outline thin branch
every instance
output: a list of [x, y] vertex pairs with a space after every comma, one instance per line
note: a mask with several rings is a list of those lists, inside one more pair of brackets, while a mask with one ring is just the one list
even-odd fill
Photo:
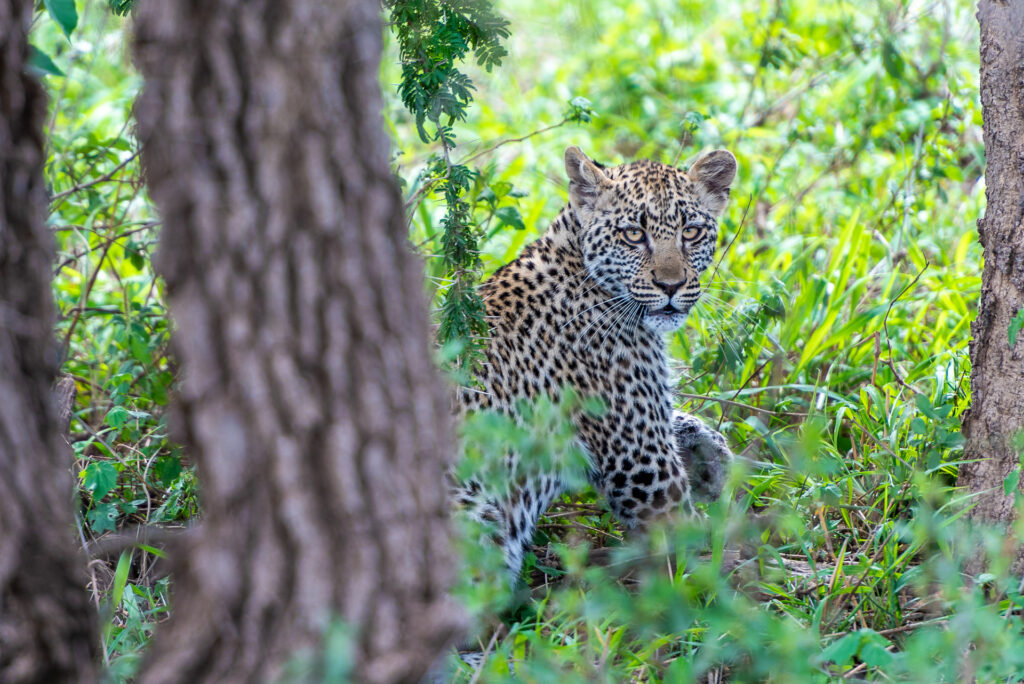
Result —
[[50, 211], [55, 211], [63, 199], [80, 191], [104, 182], [110, 181], [116, 173], [124, 168], [138, 157], [140, 151], [136, 151], [110, 171], [102, 176], [87, 182], [77, 184], [70, 189], [57, 194], [51, 198], [51, 204]]
[[[499, 141], [482, 150], [470, 154], [455, 164], [459, 165], [465, 165], [481, 157], [490, 153], [507, 144], [521, 142], [541, 134], [560, 127], [571, 121], [572, 117], [565, 117], [559, 122], [534, 131], [521, 137], [509, 138]], [[452, 164], [448, 157], [448, 149], [445, 145], [445, 158], [449, 171], [446, 175], [427, 180], [404, 204], [405, 211], [409, 214], [418, 205], [422, 198], [426, 194], [438, 183], [449, 177]]]
[[180, 527], [172, 527], [152, 525], [140, 525], [133, 528], [126, 529], [119, 533], [105, 536], [86, 545], [87, 555], [92, 558], [107, 558], [118, 555], [124, 550], [141, 546], [165, 547], [168, 543], [181, 539], [196, 527], [192, 524]]
[[[882, 636], [888, 636], [909, 631], [928, 626], [943, 624], [949, 621], [948, 617], [943, 616], [935, 619], [909, 623], [893, 628], [882, 630], [878, 630], [876, 633]], [[824, 639], [829, 639], [847, 636], [854, 631], [843, 631], [827, 634], [822, 637]]]
[[895, 298], [890, 302], [883, 320], [883, 329], [885, 333], [888, 353], [887, 363], [895, 378], [901, 386], [917, 395], [917, 390], [906, 383], [896, 369], [893, 360], [890, 337], [887, 328], [887, 319], [895, 303], [910, 289], [915, 285], [923, 274], [927, 269], [929, 265], [927, 262], [925, 265], [909, 284], [903, 288]]
[[777, 411], [747, 404], [728, 399], [718, 398], [706, 395], [702, 395], [677, 392], [676, 394], [681, 397], [686, 399], [712, 401], [720, 404], [749, 410], [770, 415], [777, 416], [808, 417], [808, 413], [795, 412]]

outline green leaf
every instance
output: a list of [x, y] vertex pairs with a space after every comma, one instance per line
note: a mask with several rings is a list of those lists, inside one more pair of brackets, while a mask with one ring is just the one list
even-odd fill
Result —
[[126, 550], [121, 553], [115, 572], [113, 587], [110, 596], [111, 613], [120, 605], [126, 584], [133, 554], [130, 550]]
[[121, 428], [127, 420], [129, 416], [129, 412], [122, 406], [114, 406], [108, 413], [105, 420], [106, 424], [116, 429]]
[[490, 184], [490, 189], [494, 194], [498, 198], [504, 197], [512, 191], [513, 187], [512, 183], [505, 181], [498, 181]]
[[163, 559], [167, 559], [167, 553], [162, 550], [149, 545], [143, 544], [138, 544], [138, 548], [159, 558]]
[[858, 631], [845, 636], [827, 647], [821, 654], [818, 659], [822, 662], [831, 662], [839, 666], [843, 666], [847, 664], [858, 651], [861, 643], [861, 635]]
[[165, 487], [169, 487], [180, 474], [182, 470], [181, 462], [177, 457], [170, 456], [157, 459], [152, 469], [155, 476]]
[[78, 15], [74, 0], [44, 0], [45, 7], [50, 16], [61, 28], [68, 39], [70, 39], [71, 34], [76, 27], [78, 22]]
[[54, 63], [50, 56], [43, 52], [33, 45], [29, 45], [30, 53], [28, 63], [28, 67], [31, 72], [40, 77], [48, 75], [59, 76], [64, 76], [64, 72]]
[[693, 111], [688, 111], [683, 118], [683, 127], [691, 133], [696, 132], [702, 125], [706, 118], [704, 115], [699, 112]]
[[122, 16], [126, 16], [133, 7], [136, 0], [108, 0], [108, 4], [111, 10], [115, 15]]
[[1011, 348], [1015, 346], [1018, 334], [1024, 326], [1024, 307], [1022, 307], [1011, 320], [1008, 329], [1008, 334], [1009, 344]]
[[903, 59], [893, 42], [887, 40], [883, 45], [882, 50], [882, 64], [887, 73], [893, 78], [897, 80], [902, 80], [905, 65]]
[[1020, 467], [1018, 466], [1011, 470], [1004, 480], [1003, 486], [1004, 490], [1004, 494], [1008, 496], [1015, 491], [1020, 480]]
[[535, 567], [546, 575], [554, 577], [558, 577], [563, 576], [567, 574], [565, 570], [560, 569], [549, 566], [543, 565], [538, 563]]
[[118, 516], [118, 512], [116, 506], [110, 503], [102, 503], [97, 505], [87, 514], [87, 519], [94, 532], [99, 533], [109, 531], [113, 531], [116, 527], [116, 521]]
[[[143, 335], [133, 334], [129, 339], [129, 344], [133, 358], [143, 364], [148, 364], [153, 360], [149, 349], [147, 345], [148, 338], [141, 336]], [[109, 413], [108, 418], [109, 421]]]
[[525, 230], [525, 225], [519, 210], [513, 206], [506, 206], [498, 209], [495, 214], [501, 225], [509, 226], [517, 230]]
[[918, 417], [916, 417], [911, 420], [911, 429], [915, 434], [920, 435], [927, 435], [927, 428], [923, 420]]
[[100, 500], [116, 485], [117, 477], [117, 470], [108, 461], [93, 461], [80, 474], [84, 488], [92, 493], [94, 502]]
[[576, 97], [570, 100], [566, 116], [570, 120], [580, 123], [587, 123], [591, 122], [596, 113], [592, 108], [591, 101], [583, 97]]
[[883, 667], [889, 664], [893, 659], [893, 655], [889, 652], [880, 644], [871, 641], [863, 645], [859, 654], [861, 660], [870, 667]]
[[923, 394], [917, 393], [914, 398], [916, 405], [919, 411], [929, 418], [936, 420], [937, 416], [928, 398]]
[[131, 251], [129, 254], [129, 260], [133, 267], [141, 271], [144, 267], [146, 263], [145, 259], [139, 252], [135, 251]]

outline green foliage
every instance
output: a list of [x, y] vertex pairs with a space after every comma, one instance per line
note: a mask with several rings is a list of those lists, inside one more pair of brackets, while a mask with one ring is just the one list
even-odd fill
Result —
[[51, 57], [34, 46], [30, 45], [30, 53], [28, 63], [30, 69], [38, 76], [63, 76], [64, 74], [54, 62]]
[[[388, 0], [383, 5], [389, 13], [390, 25], [396, 37], [402, 68], [402, 76], [398, 91], [404, 105], [415, 117], [417, 131], [424, 144], [437, 140], [447, 141], [452, 123], [465, 119], [466, 109], [472, 98], [473, 82], [457, 67], [472, 50], [479, 65], [490, 71], [508, 54], [500, 42], [509, 36], [508, 22], [497, 14], [488, 2], [481, 0]], [[433, 132], [428, 132], [424, 125], [429, 121], [433, 126]]]
[[571, 415], [581, 411], [589, 415], [599, 415], [604, 411], [592, 401], [584, 402], [568, 388], [563, 388], [562, 401], [555, 403], [545, 396], [533, 402], [520, 402], [515, 418], [490, 412], [483, 412], [471, 415], [460, 426], [460, 453], [455, 472], [460, 479], [475, 477], [485, 485], [495, 490], [503, 488], [509, 478], [505, 455], [514, 452], [518, 458], [517, 475], [524, 478], [540, 472], [557, 472], [564, 481], [575, 487], [583, 486], [586, 481], [586, 458], [576, 441], [576, 436], [570, 420]]
[[438, 340], [443, 344], [460, 339], [464, 344], [459, 364], [471, 368], [480, 359], [481, 340], [488, 334], [483, 303], [475, 288], [480, 276], [479, 231], [473, 220], [471, 204], [465, 199], [479, 173], [469, 166], [451, 161], [451, 153], [455, 146], [454, 122], [465, 120], [474, 84], [458, 67], [471, 51], [478, 64], [490, 72], [508, 54], [500, 42], [509, 36], [508, 22], [494, 11], [488, 0], [388, 0], [384, 3], [396, 38], [402, 70], [398, 91], [404, 105], [414, 116], [416, 129], [422, 143], [440, 143], [441, 153], [431, 159], [426, 176], [427, 188], [443, 197], [446, 210], [441, 222], [442, 262], [449, 283], [443, 294]]
[[[176, 378], [168, 352], [170, 330], [161, 283], [150, 264], [159, 226], [143, 186], [130, 114], [140, 80], [123, 60], [121, 23], [111, 19], [104, 3], [78, 3], [79, 17], [71, 0], [53, 0], [38, 14], [32, 38], [49, 76], [51, 114], [47, 121], [48, 157], [45, 172], [51, 199], [48, 223], [56, 244], [54, 293], [58, 311], [57, 336], [63, 357], [63, 372], [74, 378], [78, 392], [70, 427], [73, 461], [70, 465], [80, 485], [76, 499], [79, 537], [84, 545], [120, 528], [141, 525], [180, 525], [197, 514], [195, 475], [167, 436], [166, 406]], [[169, 579], [153, 576], [154, 563], [163, 553], [147, 546], [122, 556], [115, 565], [91, 564], [92, 591], [108, 596], [103, 614], [104, 657], [114, 681], [123, 681], [134, 672], [156, 622], [167, 617]]]
[[107, 0], [110, 11], [116, 15], [121, 16], [125, 16], [135, 7], [136, 0]]
[[355, 664], [355, 646], [357, 642], [357, 635], [354, 628], [339, 617], [334, 617], [323, 631], [321, 648], [317, 649], [306, 649], [294, 655], [284, 668], [284, 673], [278, 677], [276, 681], [285, 684], [300, 682], [308, 684], [344, 684], [352, 681], [351, 673]]
[[[60, 27], [66, 39], [70, 40], [72, 33], [78, 24], [78, 15], [74, 0], [42, 0], [37, 9], [44, 10], [51, 20]], [[30, 45], [29, 68], [38, 76], [64, 76], [63, 71], [56, 65], [51, 56], [34, 45]]]
[[1008, 329], [1008, 339], [1010, 347], [1015, 346], [1018, 334], [1024, 326], [1024, 307], [1022, 307], [1014, 316], [1011, 320]]
[[43, 3], [49, 15], [60, 27], [69, 40], [72, 33], [77, 26], [78, 22], [78, 15], [74, 0], [43, 0]]

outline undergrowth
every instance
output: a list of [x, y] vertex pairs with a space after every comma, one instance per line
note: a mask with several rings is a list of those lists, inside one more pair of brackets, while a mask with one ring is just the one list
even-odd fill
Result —
[[[961, 456], [960, 416], [970, 401], [968, 339], [982, 272], [974, 224], [984, 207], [976, 32], [970, 2], [750, 0], [734, 3], [607, 0], [561, 4], [513, 0], [499, 7], [511, 24], [500, 69], [464, 68], [477, 89], [459, 132], [444, 148], [452, 164], [474, 163], [460, 194], [487, 274], [543, 231], [566, 200], [562, 151], [573, 143], [604, 164], [644, 157], [684, 164], [703, 148], [728, 147], [741, 167], [721, 232], [720, 260], [706, 277], [706, 294], [686, 327], [670, 339], [679, 405], [719, 427], [740, 457], [728, 494], [702, 521], [627, 541], [591, 491], [556, 504], [541, 526], [519, 596], [472, 570], [501, 563], [468, 532], [460, 594], [480, 621], [481, 648], [491, 655], [480, 670], [452, 662], [458, 681], [838, 681], [850, 679], [921, 681], [1012, 681], [1024, 676], [1021, 588], [999, 554], [1006, 536], [967, 527], [961, 519], [970, 497], [954, 487]], [[99, 1], [86, 0], [71, 40], [43, 13], [32, 38], [63, 75], [47, 76], [53, 114], [48, 123], [51, 227], [59, 247], [54, 280], [66, 372], [76, 379], [78, 395], [71, 427], [81, 542], [94, 554], [105, 534], [138, 526], [182, 527], [198, 515], [194, 470], [167, 433], [167, 405], [176, 379], [163, 288], [150, 263], [160, 227], [141, 180], [129, 111], [140, 82], [125, 58], [126, 25]], [[111, 681], [130, 679], [155, 625], [170, 613], [161, 551], [146, 546], [98, 558], [89, 567]], [[424, 254], [429, 290], [442, 298], [452, 273], [443, 258], [445, 205], [423, 188], [437, 175], [437, 151], [423, 141], [393, 86], [402, 79], [397, 48], [391, 44], [381, 70], [396, 167], [409, 201], [411, 242]], [[993, 557], [985, 577], [964, 577], [963, 558], [981, 552]], [[515, 435], [490, 429], [493, 450]]]

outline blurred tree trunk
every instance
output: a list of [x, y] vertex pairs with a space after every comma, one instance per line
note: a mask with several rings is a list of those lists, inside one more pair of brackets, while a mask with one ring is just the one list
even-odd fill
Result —
[[383, 36], [377, 0], [218, 0], [139, 3], [135, 53], [146, 83], [135, 108], [147, 181], [164, 221], [158, 265], [165, 279], [183, 376], [172, 424], [199, 467], [203, 514], [200, 531], [175, 562], [174, 615], [158, 632], [140, 682], [255, 682], [275, 679], [299, 653], [318, 659], [325, 631], [336, 618], [353, 628], [353, 682], [415, 682], [453, 636], [461, 618], [445, 596], [452, 575], [443, 474], [452, 449], [448, 399], [431, 358], [421, 265], [408, 249], [400, 195], [390, 173], [378, 71]]
[[53, 239], [44, 223], [46, 199], [43, 177], [44, 159], [42, 125], [47, 105], [41, 86], [24, 70], [28, 56], [27, 32], [34, 5], [28, 0], [0, 0], [0, 682], [93, 682], [99, 641], [95, 611], [88, 601], [84, 559], [73, 551], [79, 547], [73, 535], [72, 484], [68, 471], [70, 461], [51, 392], [55, 376], [57, 353], [53, 336], [54, 310], [51, 282]]
[[[987, 167], [985, 171], [987, 207], [977, 226], [985, 256], [980, 311], [972, 326], [972, 405], [962, 423], [967, 440], [964, 457], [979, 461], [961, 467], [959, 484], [980, 494], [972, 517], [983, 522], [1006, 524], [1014, 519], [1013, 497], [1004, 495], [1002, 482], [1019, 461], [1011, 440], [1024, 429], [1024, 332], [1011, 348], [1007, 333], [1011, 317], [1024, 306], [1024, 1], [980, 0], [978, 14], [981, 32], [980, 88]], [[1024, 572], [1024, 552], [1018, 547], [1014, 571]], [[970, 570], [976, 573], [980, 568], [980, 560]]]

